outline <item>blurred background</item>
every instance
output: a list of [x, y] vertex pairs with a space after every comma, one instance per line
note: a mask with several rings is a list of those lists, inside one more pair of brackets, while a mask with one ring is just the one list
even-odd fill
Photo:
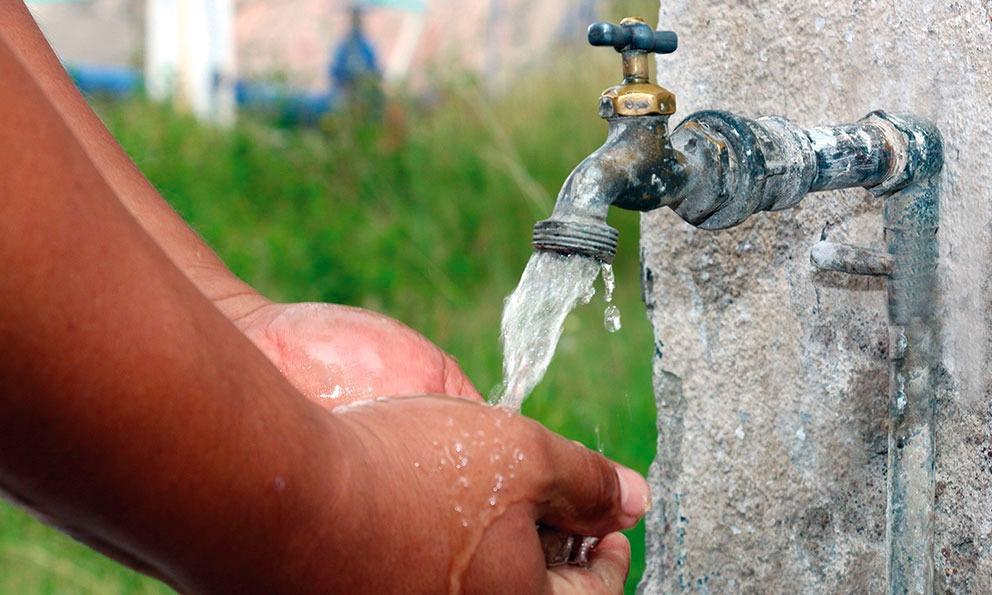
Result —
[[[529, 238], [533, 222], [546, 217], [568, 172], [605, 139], [605, 124], [596, 117], [597, 95], [620, 78], [618, 54], [585, 46], [584, 31], [590, 21], [638, 14], [655, 22], [656, 0], [86, 0], [26, 2], [78, 86], [149, 179], [236, 273], [275, 300], [345, 303], [377, 310], [402, 320], [453, 354], [485, 395], [500, 381], [499, 321], [504, 297], [514, 288], [530, 253]], [[613, 208], [610, 223], [622, 231], [616, 266], [623, 330], [613, 335], [604, 330], [602, 293], [571, 316], [549, 374], [524, 406], [524, 412], [563, 434], [645, 473], [653, 457], [656, 434], [651, 378], [653, 340], [639, 294], [637, 214]], [[168, 593], [168, 588], [127, 570], [0, 501], [0, 593]], [[627, 591], [632, 593], [643, 567], [643, 526], [629, 532], [635, 557]]]

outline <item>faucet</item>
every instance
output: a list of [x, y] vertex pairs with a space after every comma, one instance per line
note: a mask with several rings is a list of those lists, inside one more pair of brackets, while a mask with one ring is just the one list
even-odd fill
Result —
[[676, 95], [649, 80], [649, 54], [669, 54], [679, 47], [675, 32], [653, 30], [642, 18], [630, 17], [617, 24], [595, 23], [588, 28], [589, 44], [615, 48], [622, 56], [623, 82], [602, 92], [598, 114], [608, 122], [607, 141], [578, 165], [564, 182], [551, 217], [534, 225], [533, 244], [536, 250], [581, 255], [609, 264], [615, 255], [618, 232], [605, 222], [610, 205], [645, 212], [667, 205], [690, 224], [711, 231], [735, 226], [756, 212], [786, 209], [799, 203], [808, 193], [854, 187], [868, 188], [882, 195], [935, 175], [942, 162], [940, 135], [935, 126], [919, 118], [876, 111], [854, 124], [803, 128], [781, 117], [746, 118], [724, 111], [700, 111], [689, 116], [670, 133], [669, 118], [676, 110]]
[[736, 226], [755, 213], [792, 208], [812, 192], [860, 187], [885, 198], [884, 225], [887, 252], [831, 242], [824, 238], [812, 247], [810, 258], [814, 268], [835, 273], [885, 276], [888, 280], [890, 386], [887, 512], [887, 576], [889, 593], [933, 592], [933, 511], [935, 483], [934, 421], [940, 362], [938, 274], [939, 174], [943, 164], [943, 143], [936, 125], [912, 115], [875, 111], [853, 124], [803, 128], [782, 117], [749, 118], [716, 110], [693, 113], [669, 133], [668, 118], [677, 111], [674, 94], [649, 80], [649, 55], [675, 52], [679, 40], [674, 32], [656, 31], [641, 18], [629, 17], [617, 24], [595, 23], [588, 28], [589, 44], [614, 48], [622, 55], [623, 82], [602, 92], [598, 114], [608, 122], [607, 141], [574, 169], [563, 184], [551, 217], [533, 226], [534, 250], [585, 257], [611, 264], [616, 253], [618, 232], [606, 223], [610, 205], [641, 212], [668, 206], [690, 224], [707, 231]]

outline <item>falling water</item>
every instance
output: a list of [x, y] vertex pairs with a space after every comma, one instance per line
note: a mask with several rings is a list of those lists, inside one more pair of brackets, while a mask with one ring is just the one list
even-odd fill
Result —
[[613, 294], [615, 287], [615, 277], [612, 265], [603, 262], [602, 267], [602, 275], [604, 283], [604, 297], [607, 305], [604, 312], [604, 325], [607, 331], [611, 333], [615, 333], [621, 329], [620, 309], [613, 303]]
[[[531, 256], [517, 287], [505, 302], [501, 327], [503, 355], [503, 382], [493, 395], [492, 402], [518, 412], [525, 399], [544, 376], [556, 349], [567, 316], [577, 305], [589, 303], [595, 292], [594, 284], [601, 271], [604, 279], [606, 303], [605, 324], [609, 333], [620, 329], [619, 310], [612, 303], [615, 280], [611, 266], [577, 255], [561, 255], [549, 252], [536, 252]], [[558, 533], [552, 530], [565, 545], [555, 553], [545, 548], [546, 563], [550, 566], [566, 563], [586, 565], [590, 553], [600, 540], [595, 537]], [[597, 449], [603, 453], [598, 424], [596, 429]]]
[[588, 303], [595, 292], [593, 285], [600, 271], [599, 262], [588, 258], [574, 255], [561, 255], [549, 252], [535, 252], [531, 257], [514, 292], [507, 298], [504, 308], [501, 329], [503, 353], [503, 383], [493, 395], [493, 401], [513, 410], [519, 410], [524, 400], [543, 377], [553, 356], [567, 316], [577, 305]]

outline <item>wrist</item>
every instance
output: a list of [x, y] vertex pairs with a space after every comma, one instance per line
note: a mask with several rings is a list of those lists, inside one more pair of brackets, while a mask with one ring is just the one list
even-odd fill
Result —
[[184, 273], [206, 298], [229, 320], [236, 323], [259, 309], [273, 303], [250, 285], [239, 278], [223, 265], [219, 264], [201, 264], [182, 267]]
[[280, 551], [274, 558], [280, 561], [274, 566], [281, 575], [278, 583], [288, 590], [304, 591], [317, 584], [330, 588], [334, 587], [348, 571], [348, 565], [354, 545], [348, 538], [361, 534], [362, 528], [355, 520], [366, 517], [362, 512], [361, 499], [356, 497], [355, 474], [362, 455], [355, 450], [359, 441], [353, 428], [333, 414], [319, 410], [320, 444], [311, 450], [307, 487], [299, 492], [291, 507], [297, 512], [292, 527], [285, 535]]

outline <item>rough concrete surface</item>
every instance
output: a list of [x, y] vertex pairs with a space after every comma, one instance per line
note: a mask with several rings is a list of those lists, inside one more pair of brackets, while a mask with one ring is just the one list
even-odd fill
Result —
[[[658, 457], [651, 473], [655, 504], [648, 520], [648, 563], [641, 589], [644, 594], [679, 592], [883, 592], [885, 588], [885, 515], [888, 367], [885, 280], [813, 271], [808, 253], [824, 231], [829, 240], [883, 249], [882, 200], [857, 190], [809, 195], [797, 209], [756, 215], [737, 228], [713, 233], [695, 229], [664, 208], [642, 218], [643, 293], [656, 334], [655, 371], [659, 430]], [[992, 3], [988, 0], [821, 0], [805, 2], [673, 0], [663, 3], [660, 25], [680, 33], [680, 51], [659, 59], [659, 82], [677, 95], [680, 109], [672, 124], [695, 110], [717, 108], [747, 116], [782, 115], [804, 126], [850, 122], [875, 109], [912, 112], [935, 121], [944, 133], [946, 152], [941, 204], [941, 316], [944, 375], [938, 401], [935, 578], [937, 592], [992, 593], [992, 409], [990, 405], [992, 200]]]

